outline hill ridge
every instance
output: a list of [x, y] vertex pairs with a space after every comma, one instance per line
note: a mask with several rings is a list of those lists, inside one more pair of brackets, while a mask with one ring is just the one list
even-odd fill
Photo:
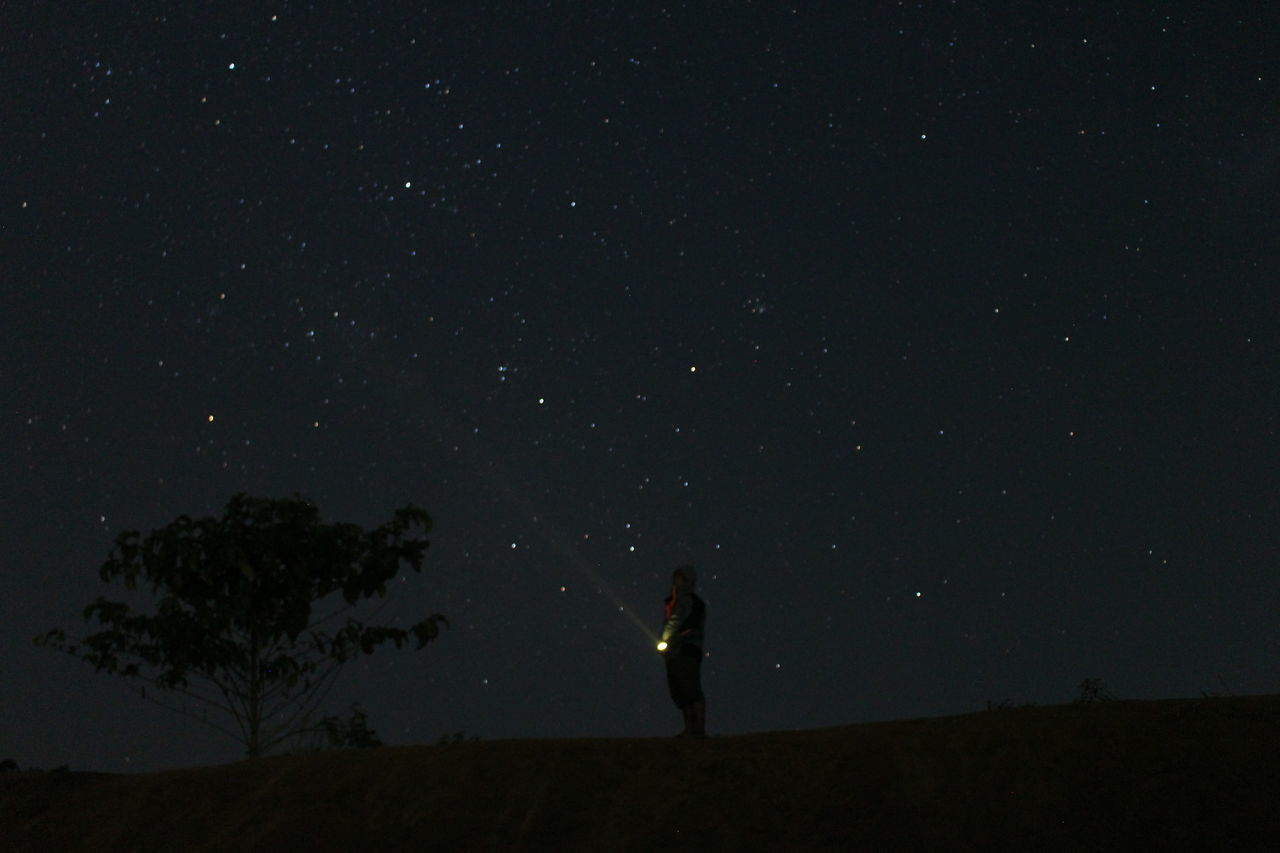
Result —
[[806, 730], [744, 734], [691, 741], [668, 738], [515, 739], [304, 754], [137, 775], [25, 772], [0, 774], [0, 850], [10, 853], [33, 851], [398, 850], [652, 850], [674, 845], [693, 850], [819, 849], [990, 850], [1276, 849], [1280, 831], [1280, 695], [1036, 706]]

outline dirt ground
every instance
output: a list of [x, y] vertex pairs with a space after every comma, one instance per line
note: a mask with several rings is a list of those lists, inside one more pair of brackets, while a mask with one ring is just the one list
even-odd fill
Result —
[[1280, 850], [1280, 696], [1093, 703], [999, 710], [959, 716], [686, 741], [673, 739], [514, 740], [318, 753], [143, 775], [21, 772], [0, 773], [0, 853], [60, 851], [365, 851], [552, 850], [560, 851], [753, 850]]

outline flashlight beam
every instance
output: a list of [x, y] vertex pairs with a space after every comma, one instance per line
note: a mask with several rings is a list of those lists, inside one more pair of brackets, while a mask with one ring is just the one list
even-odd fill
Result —
[[594, 585], [641, 633], [651, 643], [656, 642], [658, 638], [654, 631], [638, 618], [628, 604], [582, 556], [572, 545], [554, 534], [546, 525], [537, 521], [538, 515], [524, 498], [496, 470], [484, 471], [485, 476], [499, 488], [507, 499], [517, 507], [532, 523], [536, 535], [590, 583]]

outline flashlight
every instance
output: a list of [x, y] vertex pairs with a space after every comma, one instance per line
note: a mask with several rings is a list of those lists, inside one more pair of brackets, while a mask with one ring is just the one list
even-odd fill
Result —
[[667, 642], [661, 640], [657, 645], [657, 651], [662, 652], [666, 650], [668, 646]]

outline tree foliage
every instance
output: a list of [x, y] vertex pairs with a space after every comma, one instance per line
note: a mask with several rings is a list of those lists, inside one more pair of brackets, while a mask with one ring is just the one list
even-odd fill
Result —
[[[88, 661], [98, 670], [139, 682], [143, 696], [193, 716], [241, 740], [249, 756], [259, 756], [306, 730], [342, 664], [385, 645], [425, 647], [448, 621], [436, 613], [406, 628], [370, 624], [355, 617], [357, 604], [386, 594], [387, 583], [406, 569], [420, 572], [432, 520], [424, 510], [411, 505], [396, 510], [390, 520], [369, 531], [354, 524], [321, 522], [317, 508], [303, 498], [259, 499], [240, 493], [230, 499], [221, 518], [192, 518], [185, 515], [145, 536], [136, 531], [121, 532], [99, 574], [104, 583], [121, 582], [126, 590], [150, 592], [155, 611], [142, 613], [125, 603], [99, 597], [84, 609], [84, 620], [101, 629], [79, 638], [55, 628], [35, 640]], [[204, 713], [156, 697], [156, 689], [164, 696], [185, 696], [205, 706]], [[209, 707], [234, 720], [234, 729], [208, 718]]]

